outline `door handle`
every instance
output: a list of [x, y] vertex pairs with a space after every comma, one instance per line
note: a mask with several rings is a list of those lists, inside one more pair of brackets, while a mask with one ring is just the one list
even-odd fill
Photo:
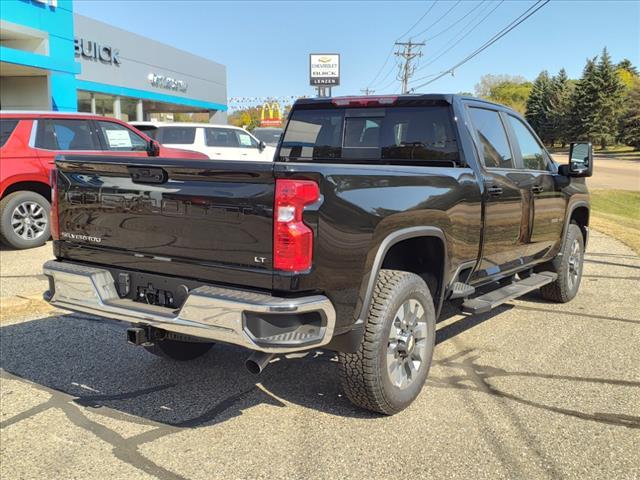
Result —
[[503, 191], [502, 187], [493, 185], [495, 186], [488, 187], [488, 192], [490, 196], [501, 196], [503, 192]]
[[542, 193], [544, 191], [544, 187], [536, 184], [532, 186], [532, 192], [536, 194]]

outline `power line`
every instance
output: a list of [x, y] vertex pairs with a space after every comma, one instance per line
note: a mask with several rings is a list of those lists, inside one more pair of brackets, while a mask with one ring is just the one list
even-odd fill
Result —
[[439, 0], [435, 0], [427, 10], [410, 28], [402, 35], [397, 38], [396, 41], [398, 41], [404, 37], [414, 29], [430, 12], [434, 7], [438, 1]]
[[360, 91], [365, 95], [369, 95], [375, 93], [375, 90], [370, 89], [368, 88], [360, 89]]
[[480, 6], [484, 4], [486, 0], [483, 0], [478, 3], [472, 8], [463, 16], [453, 23], [449, 25], [444, 29], [437, 33], [426, 39], [426, 41], [430, 41], [436, 38], [442, 34], [449, 31], [453, 27], [459, 23], [480, 7]]
[[[458, 45], [489, 17], [505, 0], [501, 0], [497, 5], [486, 14], [483, 18], [470, 28], [468, 28], [484, 11], [479, 12], [475, 17], [462, 28], [460, 33], [464, 32], [464, 34], [454, 42], [450, 44], [447, 48], [436, 53], [434, 57], [428, 62], [416, 70], [418, 71], [422, 70], [435, 62]], [[428, 75], [430, 76], [418, 78], [417, 81], [435, 75]]]
[[412, 88], [411, 91], [414, 91], [436, 81], [449, 73], [453, 73], [454, 70], [473, 58], [492, 45], [530, 17], [547, 4], [551, 0], [538, 0], [535, 4], [528, 9], [515, 20], [501, 31], [499, 32], [477, 49], [455, 65], [439, 74], [431, 80], [422, 84]]
[[455, 4], [440, 17], [427, 27], [425, 29], [414, 35], [414, 37], [418, 37], [425, 33], [432, 27], [438, 23], [443, 19], [454, 9], [460, 4], [462, 0], [458, 0]]
[[[414, 59], [422, 56], [422, 54], [419, 50], [419, 47], [424, 46], [426, 43], [415, 43], [410, 40], [407, 42], [395, 42], [395, 46], [402, 46], [404, 50], [395, 52], [395, 55], [404, 58], [404, 64], [401, 71], [401, 78], [402, 92], [403, 94], [408, 93], [408, 85], [410, 76], [415, 72], [415, 68], [411, 64]], [[417, 47], [418, 51], [413, 50]]]

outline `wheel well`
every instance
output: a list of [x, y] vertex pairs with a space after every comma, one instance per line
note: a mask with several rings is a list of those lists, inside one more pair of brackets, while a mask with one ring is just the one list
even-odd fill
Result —
[[415, 273], [424, 279], [428, 286], [436, 307], [443, 288], [443, 278], [445, 255], [445, 249], [442, 240], [436, 237], [421, 236], [403, 240], [395, 244], [387, 251], [381, 268], [405, 271]]
[[19, 191], [31, 191], [37, 193], [41, 195], [47, 199], [47, 201], [51, 202], [51, 187], [45, 183], [39, 182], [17, 182], [7, 187], [3, 194], [3, 198], [7, 196], [12, 193]]
[[578, 225], [582, 233], [585, 244], [587, 240], [587, 228], [589, 224], [589, 210], [586, 206], [582, 206], [574, 209], [571, 214], [570, 222]]

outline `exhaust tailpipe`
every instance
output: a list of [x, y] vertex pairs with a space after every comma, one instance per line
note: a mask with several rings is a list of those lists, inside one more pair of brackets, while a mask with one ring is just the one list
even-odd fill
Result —
[[245, 366], [249, 372], [255, 375], [259, 374], [266, 368], [268, 364], [275, 355], [276, 354], [271, 353], [267, 353], [255, 351], [251, 355], [245, 362]]

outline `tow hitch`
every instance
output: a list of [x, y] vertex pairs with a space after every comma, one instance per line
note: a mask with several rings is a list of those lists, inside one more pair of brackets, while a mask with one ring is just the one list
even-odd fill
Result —
[[141, 327], [134, 327], [127, 329], [127, 339], [128, 343], [138, 346], [147, 345], [152, 345], [155, 341], [162, 340], [167, 334], [161, 330], [148, 326], [143, 326]]

